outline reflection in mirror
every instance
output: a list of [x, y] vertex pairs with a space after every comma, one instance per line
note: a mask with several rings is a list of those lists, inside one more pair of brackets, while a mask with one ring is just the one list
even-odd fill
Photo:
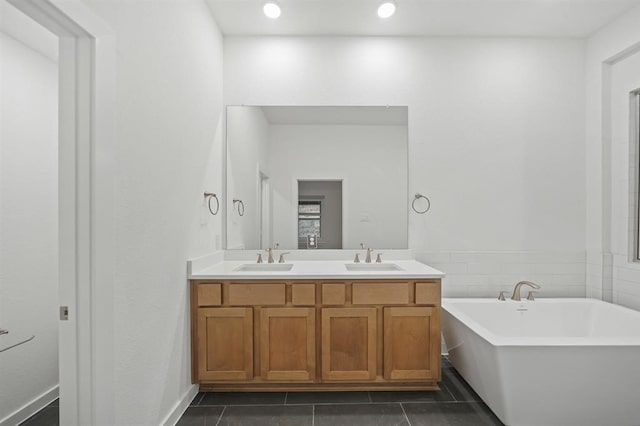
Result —
[[[281, 249], [358, 249], [362, 241], [367, 247], [398, 249], [407, 248], [407, 178], [407, 154], [408, 114], [407, 107], [364, 107], [228, 106], [227, 111], [227, 249], [257, 249], [271, 247], [278, 243]], [[242, 200], [245, 215], [240, 215], [234, 200]]]
[[327, 249], [342, 249], [342, 181], [320, 181], [298, 180], [298, 249], [322, 248]]

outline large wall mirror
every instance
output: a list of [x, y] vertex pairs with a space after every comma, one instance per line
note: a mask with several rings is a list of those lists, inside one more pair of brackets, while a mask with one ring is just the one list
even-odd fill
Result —
[[374, 248], [406, 249], [408, 245], [408, 166], [408, 107], [292, 106], [227, 106], [227, 189], [226, 193], [227, 223], [227, 249], [263, 249], [279, 244], [280, 249], [357, 249], [361, 243]]

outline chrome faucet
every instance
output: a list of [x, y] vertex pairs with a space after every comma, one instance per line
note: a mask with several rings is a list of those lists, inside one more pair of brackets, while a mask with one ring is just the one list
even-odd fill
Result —
[[511, 299], [515, 301], [521, 301], [521, 299], [520, 290], [523, 285], [526, 285], [532, 287], [532, 288], [537, 290], [541, 288], [539, 285], [529, 281], [520, 281], [515, 285], [513, 293]]
[[285, 259], [284, 256], [290, 254], [290, 252], [285, 252], [280, 254], [278, 263], [285, 263]]
[[279, 243], [276, 243], [273, 248], [269, 248], [264, 250], [268, 253], [268, 263], [270, 264], [274, 263], [273, 250], [278, 248], [279, 247]]
[[[371, 257], [372, 249], [370, 248], [366, 248], [366, 254], [365, 263], [371, 263]], [[361, 248], [364, 249], [365, 249], [365, 245], [364, 243], [360, 243]]]

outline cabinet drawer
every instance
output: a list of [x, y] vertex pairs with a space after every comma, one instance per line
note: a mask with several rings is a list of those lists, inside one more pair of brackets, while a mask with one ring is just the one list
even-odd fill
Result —
[[439, 282], [417, 282], [415, 290], [415, 304], [432, 305], [439, 306], [441, 302], [441, 287]]
[[217, 306], [221, 305], [222, 298], [221, 297], [221, 284], [217, 283], [209, 283], [205, 284], [198, 284], [197, 289], [197, 301], [199, 307], [206, 306]]
[[296, 306], [306, 306], [315, 305], [315, 284], [292, 284], [292, 304]]
[[346, 300], [345, 296], [346, 292], [346, 288], [345, 284], [339, 283], [333, 284], [322, 284], [322, 304], [327, 305], [344, 305]]
[[399, 282], [397, 283], [353, 283], [352, 288], [352, 302], [354, 305], [363, 304], [409, 304], [409, 282]]
[[252, 284], [232, 284], [229, 285], [228, 298], [229, 305], [256, 305], [260, 306], [273, 305], [285, 305], [285, 283], [274, 283], [264, 284], [260, 283]]

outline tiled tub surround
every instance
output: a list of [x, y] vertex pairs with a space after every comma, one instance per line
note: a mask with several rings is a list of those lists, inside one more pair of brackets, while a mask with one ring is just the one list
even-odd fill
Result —
[[588, 252], [587, 259], [587, 297], [600, 298], [607, 301], [637, 310], [640, 310], [640, 262], [629, 261], [628, 256], [620, 254], [604, 254], [595, 252]]
[[514, 286], [518, 281], [525, 280], [536, 282], [543, 287], [537, 297], [586, 297], [586, 255], [584, 251], [502, 251], [422, 251], [416, 250], [413, 255], [415, 259], [444, 272], [447, 278], [443, 282], [443, 297], [497, 297], [500, 291], [512, 291]]
[[570, 426], [637, 425], [640, 418], [640, 407], [636, 389], [640, 379], [640, 312], [593, 299], [554, 299], [516, 302], [491, 299], [442, 299], [443, 335], [448, 348], [450, 361], [500, 419], [511, 426], [556, 425]]

